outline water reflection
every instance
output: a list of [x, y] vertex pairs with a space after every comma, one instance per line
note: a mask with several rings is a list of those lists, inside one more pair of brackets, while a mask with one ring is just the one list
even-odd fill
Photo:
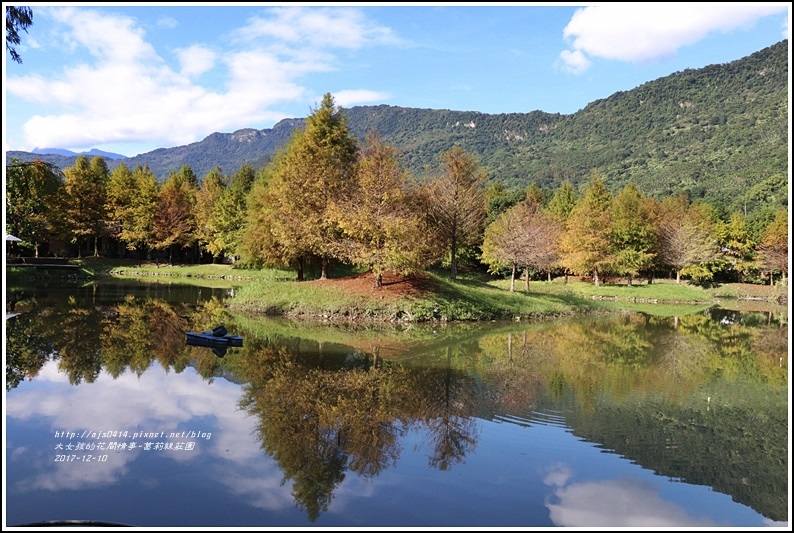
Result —
[[[102, 488], [111, 498], [185, 494], [185, 502], [144, 512], [103, 502], [109, 516], [86, 516], [141, 525], [184, 525], [543, 526], [746, 526], [788, 521], [787, 315], [733, 314], [718, 309], [669, 319], [640, 314], [523, 324], [363, 327], [352, 325], [319, 326], [231, 314], [216, 294], [170, 301], [136, 292], [105, 299], [95, 289], [79, 296], [19, 298], [14, 305], [25, 312], [7, 321], [8, 500], [17, 523], [75, 516], [67, 495]], [[247, 342], [218, 359], [209, 349], [185, 346], [184, 331], [208, 329], [221, 322]], [[86, 455], [89, 451], [55, 449], [74, 440], [56, 436], [61, 432], [128, 432], [92, 440], [106, 447], [90, 454], [108, 457], [102, 462], [53, 462], [55, 455]], [[35, 504], [51, 493], [46, 517]]]
[[658, 489], [651, 484], [631, 478], [625, 478], [575, 483], [569, 483], [573, 474], [566, 465], [555, 465], [554, 469], [544, 478], [545, 482], [554, 488], [553, 496], [548, 499], [547, 505], [552, 520], [557, 527], [623, 527], [627, 528], [650, 527], [714, 527], [719, 525], [707, 516], [693, 516], [688, 509], [664, 500]]

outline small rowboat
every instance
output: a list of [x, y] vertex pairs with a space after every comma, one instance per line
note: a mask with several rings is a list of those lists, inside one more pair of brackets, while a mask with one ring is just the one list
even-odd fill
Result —
[[225, 334], [220, 336], [213, 333], [213, 331], [206, 330], [202, 332], [186, 332], [186, 344], [194, 346], [217, 347], [239, 347], [243, 346], [243, 339], [241, 336]]

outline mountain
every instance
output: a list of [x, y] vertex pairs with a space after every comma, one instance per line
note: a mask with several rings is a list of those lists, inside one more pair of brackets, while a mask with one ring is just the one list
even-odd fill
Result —
[[122, 159], [126, 159], [127, 156], [95, 149], [91, 149], [90, 151], [77, 153], [69, 150], [57, 148], [35, 148], [32, 152], [33, 154], [42, 155], [58, 155], [68, 157], [77, 157], [78, 155], [99, 156], [113, 160]]
[[[521, 189], [533, 182], [545, 190], [555, 190], [566, 178], [581, 190], [598, 170], [614, 194], [632, 180], [644, 194], [659, 198], [680, 192], [731, 209], [753, 210], [770, 205], [786, 205], [788, 194], [788, 39], [736, 61], [678, 72], [591, 103], [578, 112], [566, 115], [534, 111], [528, 113], [486, 114], [478, 112], [408, 108], [384, 105], [351, 107], [345, 111], [351, 133], [362, 142], [369, 130], [377, 129], [385, 141], [402, 151], [404, 166], [420, 179], [438, 168], [440, 154], [457, 144], [477, 156], [492, 180], [500, 182], [508, 189]], [[224, 174], [235, 173], [245, 162], [258, 169], [305, 123], [303, 117], [282, 120], [271, 129], [243, 129], [230, 133], [213, 133], [197, 143], [170, 148], [162, 148], [126, 159], [108, 160], [108, 167], [147, 165], [160, 180], [187, 164], [199, 178], [218, 165]], [[28, 162], [38, 157], [62, 168], [73, 165], [75, 157], [6, 152], [7, 165], [12, 157]]]

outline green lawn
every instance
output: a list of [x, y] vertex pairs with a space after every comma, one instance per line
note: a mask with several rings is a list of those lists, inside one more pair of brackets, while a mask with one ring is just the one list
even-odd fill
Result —
[[[379, 298], [377, 291], [368, 294], [346, 290], [333, 284], [297, 283], [294, 271], [278, 269], [243, 269], [223, 264], [171, 265], [98, 258], [85, 258], [71, 261], [80, 267], [80, 277], [106, 276], [134, 278], [144, 281], [166, 278], [171, 282], [210, 284], [225, 283], [236, 285], [235, 295], [226, 302], [230, 309], [274, 315], [297, 316], [316, 318], [356, 320], [427, 321], [494, 320], [557, 316], [615, 311], [623, 309], [665, 314], [699, 310], [717, 303], [721, 298], [734, 299], [750, 294], [771, 299], [781, 291], [778, 287], [730, 284], [706, 288], [661, 278], [649, 284], [644, 280], [632, 284], [602, 283], [599, 287], [572, 277], [566, 283], [562, 277], [551, 281], [530, 281], [529, 292], [524, 291], [524, 282], [517, 280], [514, 292], [509, 291], [509, 279], [497, 279], [480, 272], [461, 272], [456, 281], [450, 280], [448, 271], [436, 270], [429, 272], [428, 291], [421, 295], [406, 295], [397, 300]], [[6, 271], [18, 283], [24, 283], [26, 278], [43, 274], [9, 266]], [[350, 270], [332, 272], [332, 279], [352, 274]]]

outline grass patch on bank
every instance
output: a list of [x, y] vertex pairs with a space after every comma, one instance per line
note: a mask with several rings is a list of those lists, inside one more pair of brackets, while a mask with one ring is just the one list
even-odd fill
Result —
[[79, 265], [96, 275], [107, 275], [128, 277], [132, 278], [154, 276], [182, 278], [241, 280], [294, 280], [296, 276], [293, 271], [277, 269], [248, 269], [236, 268], [232, 265], [226, 264], [171, 264], [146, 261], [115, 259], [110, 259], [99, 257], [90, 257], [79, 259], [74, 259], [71, 263]]
[[478, 280], [462, 279], [454, 282], [436, 273], [428, 273], [422, 296], [404, 296], [397, 299], [381, 299], [376, 290], [369, 294], [355, 293], [330, 284], [319, 284], [257, 280], [244, 284], [228, 302], [230, 308], [273, 315], [301, 316], [332, 319], [336, 318], [409, 321], [413, 322], [434, 321], [498, 320], [525, 317], [562, 316], [602, 311], [607, 308], [598, 302], [585, 299], [573, 294], [511, 293]]
[[[664, 281], [655, 281], [651, 284], [635, 284], [631, 285], [602, 284], [598, 287], [591, 283], [570, 280], [566, 283], [561, 280], [549, 281], [530, 281], [530, 293], [553, 294], [559, 295], [568, 294], [590, 299], [610, 299], [628, 302], [661, 303], [709, 304], [715, 302], [715, 296], [705, 289], [700, 287], [686, 284], [677, 284]], [[509, 280], [495, 280], [488, 284], [509, 292]], [[524, 283], [516, 281], [516, 292], [524, 292]]]
[[320, 285], [304, 282], [257, 279], [246, 283], [236, 290], [233, 298], [228, 301], [229, 306], [234, 309], [274, 315], [285, 315], [323, 317], [390, 316], [398, 312], [398, 307], [373, 297], [355, 294], [333, 285]]

